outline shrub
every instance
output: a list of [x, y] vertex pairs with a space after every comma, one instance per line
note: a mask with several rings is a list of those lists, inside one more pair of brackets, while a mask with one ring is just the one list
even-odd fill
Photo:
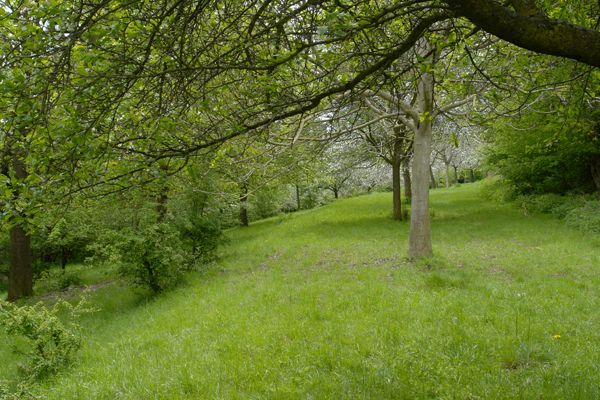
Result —
[[205, 263], [214, 260], [216, 254], [216, 250], [222, 238], [222, 231], [219, 221], [215, 219], [202, 219], [198, 218], [189, 222], [181, 229], [183, 237], [189, 241], [194, 261], [198, 264]]
[[255, 220], [262, 219], [277, 215], [281, 212], [281, 207], [283, 195], [280, 190], [269, 188], [264, 188], [256, 192], [255, 195], [250, 198], [251, 206], [250, 214], [254, 217]]
[[563, 196], [557, 194], [547, 193], [549, 194], [526, 196], [518, 196], [515, 200], [517, 205], [527, 213], [554, 213], [554, 210], [560, 207], [568, 200]]
[[527, 213], [545, 213], [553, 215], [564, 220], [567, 225], [587, 232], [596, 233], [600, 233], [600, 201], [584, 195], [574, 196], [562, 196], [554, 194], [519, 196], [516, 200], [516, 204]]
[[90, 243], [87, 247], [87, 251], [91, 254], [86, 260], [86, 262], [91, 264], [118, 265], [122, 263], [122, 256], [126, 251], [128, 241], [128, 237], [132, 235], [125, 232], [120, 232], [113, 230], [108, 229], [100, 231], [94, 242]]
[[72, 286], [81, 286], [82, 281], [79, 275], [73, 272], [67, 272], [61, 269], [54, 268], [41, 272], [40, 276], [36, 282], [36, 291], [46, 292], [64, 290]]
[[121, 275], [132, 279], [135, 285], [149, 288], [155, 293], [161, 292], [177, 284], [185, 271], [190, 260], [184, 249], [178, 232], [168, 224], [155, 224], [141, 231], [140, 235], [132, 235], [126, 238], [126, 246], [122, 247], [123, 251], [122, 258], [124, 262], [119, 270]]
[[507, 181], [501, 178], [496, 176], [497, 177], [490, 177], [483, 180], [481, 185], [480, 192], [482, 197], [488, 200], [499, 202], [506, 202], [514, 200], [515, 196], [515, 189], [513, 185]]
[[595, 233], [600, 233], [600, 201], [596, 200], [588, 200], [581, 206], [568, 211], [565, 217], [566, 224], [584, 231]]
[[[29, 382], [57, 372], [61, 367], [70, 361], [74, 353], [80, 348], [81, 342], [80, 327], [74, 321], [82, 312], [90, 311], [84, 307], [85, 300], [81, 300], [76, 307], [65, 301], [56, 302], [52, 308], [47, 308], [42, 302], [34, 305], [21, 307], [5, 301], [0, 301], [0, 325], [9, 335], [23, 337], [29, 342], [24, 352], [19, 352], [25, 355], [25, 361], [18, 366]], [[69, 321], [65, 324], [60, 320], [59, 315], [65, 309]]]
[[38, 400], [42, 398], [35, 395], [30, 391], [30, 388], [27, 382], [22, 382], [18, 383], [14, 389], [10, 388], [8, 384], [0, 382], [0, 400]]

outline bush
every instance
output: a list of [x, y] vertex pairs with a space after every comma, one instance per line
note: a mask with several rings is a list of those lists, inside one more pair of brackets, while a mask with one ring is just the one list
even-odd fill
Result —
[[82, 281], [79, 275], [73, 272], [67, 272], [61, 269], [54, 268], [42, 272], [36, 283], [36, 291], [46, 292], [64, 290], [68, 289], [69, 287], [82, 285]]
[[568, 211], [565, 217], [565, 221], [568, 226], [571, 226], [587, 232], [600, 233], [600, 201], [596, 200], [588, 200], [581, 206]]
[[109, 229], [100, 231], [95, 241], [91, 243], [87, 246], [87, 250], [91, 255], [86, 260], [87, 263], [93, 264], [116, 265], [120, 265], [122, 262], [122, 255], [126, 252], [127, 248], [128, 239], [132, 234], [128, 232], [119, 232], [114, 230]]
[[553, 215], [564, 220], [567, 225], [587, 232], [596, 233], [600, 233], [600, 201], [589, 196], [582, 195], [576, 196], [562, 196], [554, 194], [545, 194], [541, 195], [519, 196], [516, 200], [516, 204], [526, 213], [544, 213]]
[[282, 201], [283, 196], [280, 190], [269, 188], [264, 188], [253, 195], [250, 199], [251, 206], [250, 213], [254, 220], [264, 219], [279, 214], [281, 210], [283, 199]]
[[550, 193], [536, 196], [518, 196], [515, 200], [516, 204], [527, 213], [551, 213], [563, 206], [566, 202], [565, 196]]
[[201, 264], [215, 260], [216, 250], [222, 238], [222, 232], [219, 221], [215, 219], [198, 219], [190, 221], [181, 229], [183, 237], [189, 241], [192, 251], [193, 259], [196, 264]]
[[186, 270], [186, 266], [190, 260], [184, 249], [178, 232], [168, 224], [155, 224], [141, 231], [140, 235], [133, 235], [126, 238], [126, 246], [121, 248], [125, 251], [122, 255], [123, 264], [120, 269], [120, 274], [125, 277], [131, 278], [135, 285], [149, 288], [155, 293], [161, 292], [177, 284]]
[[[52, 308], [47, 308], [42, 302], [31, 306], [20, 306], [0, 300], [0, 325], [9, 335], [24, 337], [29, 343], [24, 352], [19, 352], [25, 355], [25, 362], [18, 366], [29, 382], [57, 372], [63, 366], [69, 362], [76, 351], [80, 348], [81, 342], [80, 327], [73, 320], [82, 313], [90, 310], [84, 308], [85, 301], [83, 299], [77, 306], [73, 306], [69, 303], [64, 301], [57, 302]], [[58, 316], [62, 310], [66, 310], [69, 318], [69, 323], [63, 323]]]
[[7, 383], [0, 382], [0, 400], [39, 400], [42, 398], [35, 395], [30, 391], [30, 387], [26, 382], [22, 382], [18, 383], [14, 389], [11, 389]]
[[515, 196], [515, 189], [513, 185], [507, 181], [501, 178], [496, 176], [497, 177], [490, 177], [483, 180], [481, 185], [480, 192], [482, 197], [488, 200], [499, 202], [506, 202], [514, 200]]

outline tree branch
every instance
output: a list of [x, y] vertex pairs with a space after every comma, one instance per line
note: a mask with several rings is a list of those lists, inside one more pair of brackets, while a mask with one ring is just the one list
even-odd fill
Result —
[[484, 30], [502, 39], [518, 46], [535, 52], [574, 59], [596, 67], [600, 67], [600, 32], [571, 24], [564, 21], [548, 18], [537, 14], [533, 16], [522, 15], [493, 0], [444, 0], [459, 16], [465, 17]]

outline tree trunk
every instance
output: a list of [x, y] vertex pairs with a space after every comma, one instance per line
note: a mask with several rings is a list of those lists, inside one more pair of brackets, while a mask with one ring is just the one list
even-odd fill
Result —
[[411, 176], [409, 164], [408, 160], [403, 162], [403, 176], [405, 192], [405, 202], [410, 204], [412, 195], [411, 182]]
[[409, 258], [416, 258], [427, 257], [432, 255], [429, 207], [429, 179], [432, 171], [430, 162], [431, 154], [432, 130], [432, 122], [431, 118], [433, 107], [433, 75], [429, 73], [423, 73], [419, 80], [417, 96], [421, 120], [414, 136], [414, 153], [412, 167], [412, 195], [409, 246]]
[[[33, 291], [33, 276], [32, 253], [30, 237], [24, 227], [22, 222], [19, 222], [10, 229], [10, 263], [8, 293], [8, 301], [14, 301], [32, 295]], [[27, 172], [23, 161], [15, 157], [13, 165], [15, 176], [18, 180], [24, 180], [27, 176]], [[16, 192], [15, 196], [20, 196]]]
[[32, 295], [33, 291], [33, 275], [31, 246], [30, 237], [21, 225], [16, 225], [10, 229], [10, 262], [8, 300], [13, 301]]
[[430, 184], [431, 188], [436, 189], [437, 189], [437, 184], [432, 168], [430, 164], [429, 168], [429, 172]]
[[401, 196], [401, 192], [400, 169], [401, 163], [397, 161], [392, 164], [393, 194], [393, 219], [401, 221], [403, 218], [402, 213]]
[[240, 225], [245, 227], [249, 226], [249, 222], [247, 209], [248, 191], [246, 186], [243, 186], [242, 189], [240, 196], [240, 210], [239, 217]]
[[457, 166], [453, 166], [454, 172], [454, 179], [455, 183], [458, 183], [458, 178], [459, 180]]
[[64, 273], [68, 260], [68, 250], [65, 246], [61, 246], [61, 267]]
[[332, 189], [332, 190], [334, 194], [334, 198], [337, 199], [339, 198], [339, 189], [336, 184]]
[[473, 168], [471, 168], [469, 169], [470, 179], [470, 183], [475, 182], [475, 177]]
[[449, 188], [450, 186], [450, 179], [449, 164], [445, 164], [445, 170], [446, 180], [445, 184], [446, 188]]

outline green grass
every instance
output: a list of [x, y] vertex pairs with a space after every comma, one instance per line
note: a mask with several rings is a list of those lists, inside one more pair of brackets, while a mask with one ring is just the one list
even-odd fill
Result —
[[[222, 249], [220, 261], [208, 273], [190, 276], [186, 284], [153, 300], [120, 283], [97, 289], [91, 300], [102, 310], [83, 319], [87, 342], [72, 366], [35, 389], [46, 399], [489, 399], [600, 399], [600, 296], [600, 237], [576, 232], [549, 216], [526, 216], [510, 206], [487, 202], [479, 197], [477, 184], [432, 192], [434, 258], [412, 264], [406, 260], [408, 225], [390, 219], [391, 194], [376, 194], [338, 201], [319, 209], [274, 218], [227, 232], [228, 242]], [[2, 346], [0, 379], [15, 379], [14, 357]]]

